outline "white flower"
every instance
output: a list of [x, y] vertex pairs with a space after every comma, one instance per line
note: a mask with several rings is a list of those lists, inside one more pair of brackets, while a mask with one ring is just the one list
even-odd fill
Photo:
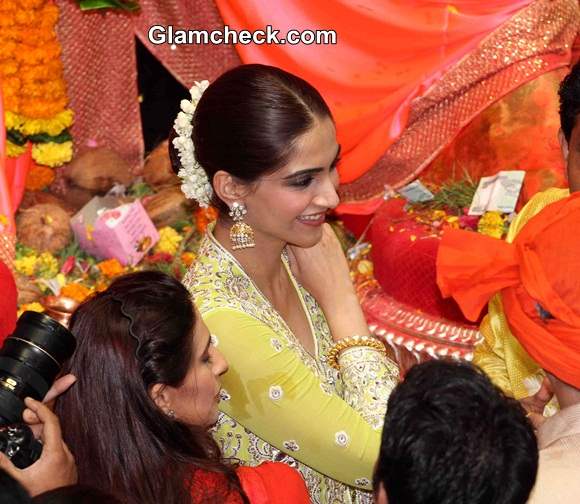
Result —
[[191, 101], [187, 100], [183, 99], [185, 100], [181, 100], [180, 104], [181, 110], [185, 111], [184, 112], [193, 116], [195, 110], [195, 106], [194, 105]]
[[269, 389], [269, 396], [271, 400], [276, 401], [280, 400], [283, 396], [284, 395], [282, 387], [278, 386], [271, 386]]
[[180, 104], [181, 109], [176, 118], [174, 124], [174, 129], [178, 135], [173, 141], [173, 145], [177, 150], [181, 165], [178, 175], [182, 180], [181, 188], [186, 197], [197, 200], [200, 206], [205, 207], [209, 206], [213, 192], [207, 175], [195, 158], [195, 154], [193, 142], [191, 136], [193, 131], [192, 120], [195, 109], [203, 93], [209, 85], [209, 81], [205, 80], [200, 82], [196, 81], [194, 86], [190, 90], [192, 101], [182, 100]]
[[348, 435], [345, 431], [339, 431], [335, 433], [335, 442], [338, 446], [342, 447], [346, 447], [349, 443], [350, 439]]

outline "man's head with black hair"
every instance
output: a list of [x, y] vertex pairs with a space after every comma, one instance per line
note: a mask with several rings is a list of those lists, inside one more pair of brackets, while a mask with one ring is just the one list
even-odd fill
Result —
[[538, 451], [534, 432], [518, 402], [503, 395], [479, 369], [470, 364], [447, 361], [430, 361], [413, 367], [390, 396], [374, 480], [376, 497], [378, 504], [525, 504], [535, 482], [538, 460]]
[[580, 114], [580, 62], [574, 65], [569, 73], [561, 82], [559, 91], [560, 103], [560, 126], [559, 139], [563, 156], [567, 165], [567, 174], [571, 192], [580, 191], [580, 128], [576, 128], [578, 118]]

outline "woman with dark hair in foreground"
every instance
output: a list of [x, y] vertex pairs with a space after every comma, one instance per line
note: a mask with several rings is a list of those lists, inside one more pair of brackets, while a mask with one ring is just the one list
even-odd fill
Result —
[[[222, 460], [219, 448], [206, 430], [217, 420], [221, 375], [227, 370], [227, 363], [211, 342], [208, 330], [192, 304], [188, 291], [175, 279], [162, 273], [149, 271], [127, 275], [114, 281], [107, 290], [91, 298], [77, 309], [71, 320], [70, 328], [78, 340], [76, 351], [65, 371], [74, 373], [78, 380], [75, 386], [57, 401], [56, 411], [61, 419], [65, 441], [76, 456], [80, 483], [97, 487], [126, 503], [249, 503], [257, 499], [271, 498], [273, 502], [309, 502], [304, 483], [296, 472], [282, 464], [266, 464], [257, 468], [236, 469]], [[277, 480], [276, 488], [267, 484]]]

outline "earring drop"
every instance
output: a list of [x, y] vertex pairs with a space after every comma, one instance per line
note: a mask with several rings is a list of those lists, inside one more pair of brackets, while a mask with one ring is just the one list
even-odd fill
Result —
[[242, 203], [234, 202], [230, 210], [229, 214], [232, 218], [234, 222], [230, 230], [230, 239], [233, 250], [237, 250], [255, 247], [254, 232], [250, 226], [242, 221], [247, 213], [246, 206]]
[[174, 419], [176, 418], [176, 415], [174, 410], [171, 409], [166, 413], [169, 418]]

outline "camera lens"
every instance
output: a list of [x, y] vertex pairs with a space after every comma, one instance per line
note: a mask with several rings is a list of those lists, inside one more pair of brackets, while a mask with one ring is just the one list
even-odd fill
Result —
[[45, 314], [28, 311], [22, 314], [17, 323], [15, 331], [6, 339], [0, 351], [0, 423], [7, 424], [21, 422], [24, 408], [24, 398], [29, 396], [42, 401], [61, 369], [63, 363], [72, 356], [76, 346], [76, 340], [69, 330]]

